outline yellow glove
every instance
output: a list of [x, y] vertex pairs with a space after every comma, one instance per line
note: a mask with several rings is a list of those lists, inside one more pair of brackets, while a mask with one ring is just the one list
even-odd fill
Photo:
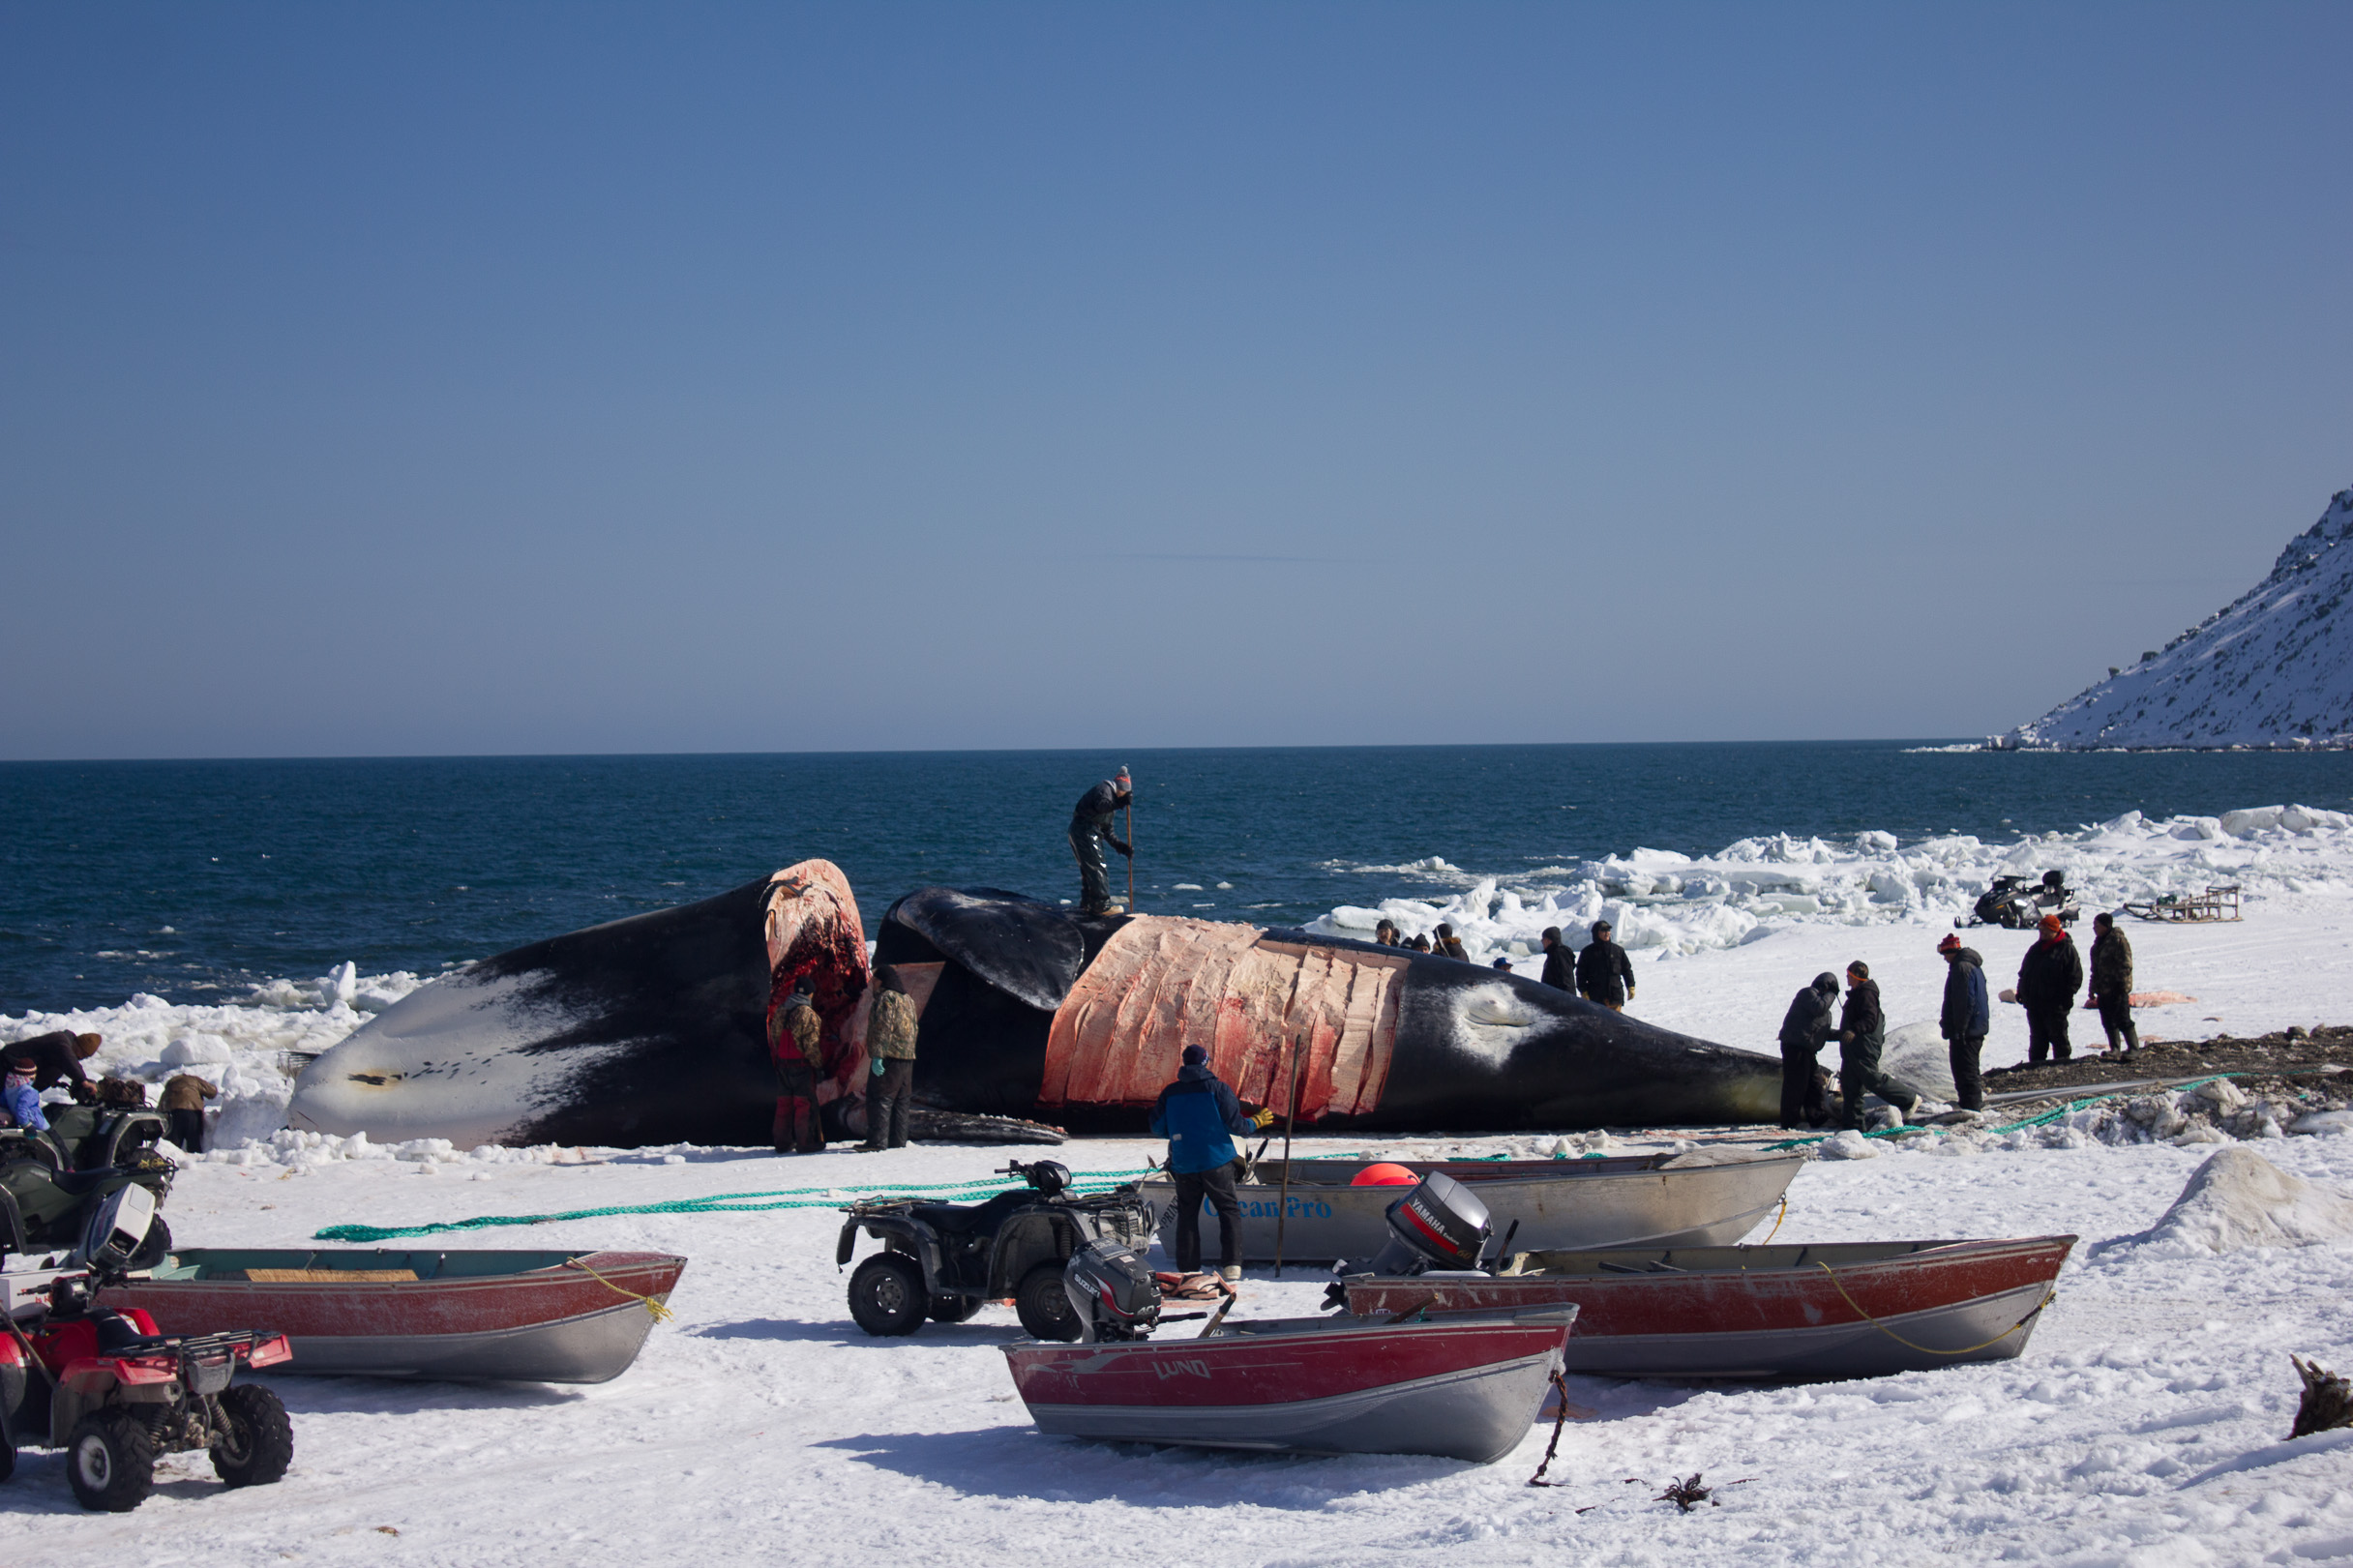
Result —
[[1269, 1107], [1259, 1109], [1251, 1118], [1254, 1126], [1261, 1131], [1271, 1126], [1276, 1118], [1274, 1110]]

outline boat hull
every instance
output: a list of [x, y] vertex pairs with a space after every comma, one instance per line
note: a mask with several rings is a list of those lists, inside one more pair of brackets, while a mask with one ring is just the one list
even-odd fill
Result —
[[[290, 1374], [460, 1380], [516, 1380], [582, 1383], [604, 1382], [628, 1370], [655, 1320], [641, 1297], [666, 1301], [686, 1264], [681, 1257], [644, 1253], [497, 1254], [186, 1249], [153, 1274], [105, 1287], [103, 1305], [146, 1310], [166, 1334], [196, 1334], [258, 1326], [287, 1334], [295, 1356], [279, 1371]], [[253, 1269], [323, 1274], [406, 1269], [421, 1276], [408, 1281], [311, 1279], [265, 1281], [234, 1277]], [[488, 1272], [504, 1261], [526, 1261], [538, 1265]]]
[[[1528, 1265], [1561, 1272], [1495, 1278], [1460, 1276], [1352, 1280], [1347, 1287], [1351, 1314], [1522, 1312], [1555, 1302], [1579, 1306], [1578, 1331], [1564, 1351], [1568, 1372], [1621, 1377], [1846, 1378], [2010, 1359], [2022, 1353], [2074, 1236], [1978, 1242], [1911, 1242], [1536, 1255]], [[1646, 1272], [1608, 1273], [1604, 1263]], [[1653, 1262], [1679, 1272], [1647, 1272]]]
[[[1689, 1166], [1660, 1163], [1673, 1157], [1644, 1156], [1572, 1162], [1403, 1163], [1417, 1176], [1436, 1169], [1469, 1184], [1488, 1208], [1498, 1243], [1512, 1227], [1512, 1250], [1718, 1246], [1737, 1241], [1773, 1211], [1806, 1157], [1793, 1154]], [[1281, 1190], [1279, 1163], [1263, 1167], [1259, 1180], [1238, 1187], [1243, 1260], [1285, 1260], [1318, 1264], [1373, 1256], [1386, 1240], [1385, 1211], [1404, 1189], [1346, 1185], [1362, 1162], [1295, 1162], [1289, 1195]], [[1141, 1192], [1155, 1207], [1162, 1245], [1174, 1255], [1176, 1212], [1173, 1181], [1143, 1182]], [[1202, 1232], [1204, 1257], [1220, 1256], [1222, 1227], [1205, 1203]]]
[[1015, 1383], [1041, 1432], [1081, 1437], [1257, 1450], [1432, 1455], [1484, 1464], [1500, 1459], [1526, 1437], [1560, 1362], [1574, 1312], [1554, 1306], [1516, 1319], [1493, 1317], [1385, 1326], [1327, 1319], [1241, 1326], [1212, 1338], [1078, 1346], [1025, 1344], [1004, 1348]]

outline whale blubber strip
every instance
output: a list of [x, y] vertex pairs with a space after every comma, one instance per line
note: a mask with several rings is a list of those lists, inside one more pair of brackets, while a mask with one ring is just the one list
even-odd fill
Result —
[[1297, 1041], [1297, 1104], [1282, 1108], [1309, 1116], [1362, 1113], [1377, 1105], [1385, 1085], [1397, 1026], [1397, 981], [1410, 960], [1266, 938], [1253, 928], [1173, 917], [1133, 917], [1108, 940], [1056, 1013], [1049, 1034], [1038, 1100], [1040, 1105], [1149, 1105], [1175, 1075], [1185, 1044], [1203, 1044], [1214, 1070], [1230, 1084], [1273, 1078], [1288, 1042]]

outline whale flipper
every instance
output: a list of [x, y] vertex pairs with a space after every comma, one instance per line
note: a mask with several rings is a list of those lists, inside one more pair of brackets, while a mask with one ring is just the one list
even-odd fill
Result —
[[976, 978], [1033, 1008], [1050, 1013], [1060, 1005], [1087, 963], [1083, 932], [1068, 912], [1020, 894], [986, 888], [957, 889], [931, 886], [905, 895], [885, 913], [884, 924], [895, 922], [925, 938], [944, 958], [962, 966]]

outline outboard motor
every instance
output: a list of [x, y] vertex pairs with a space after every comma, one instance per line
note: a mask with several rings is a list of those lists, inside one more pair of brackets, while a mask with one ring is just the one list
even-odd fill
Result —
[[82, 1262], [101, 1277], [115, 1276], [128, 1268], [147, 1238], [155, 1220], [156, 1203], [154, 1195], [144, 1187], [134, 1184], [120, 1188], [102, 1202], [90, 1218], [78, 1251]]
[[1467, 1270], [1475, 1268], [1493, 1228], [1488, 1208], [1466, 1186], [1441, 1172], [1433, 1171], [1385, 1211], [1389, 1236], [1383, 1248], [1368, 1263], [1337, 1265], [1335, 1272], [1395, 1276], [1419, 1274], [1433, 1269]]
[[1161, 1296], [1153, 1275], [1129, 1245], [1115, 1240], [1099, 1239], [1089, 1243], [1072, 1255], [1063, 1268], [1063, 1287], [1082, 1328], [1083, 1342], [1130, 1341], [1146, 1338], [1158, 1324]]

